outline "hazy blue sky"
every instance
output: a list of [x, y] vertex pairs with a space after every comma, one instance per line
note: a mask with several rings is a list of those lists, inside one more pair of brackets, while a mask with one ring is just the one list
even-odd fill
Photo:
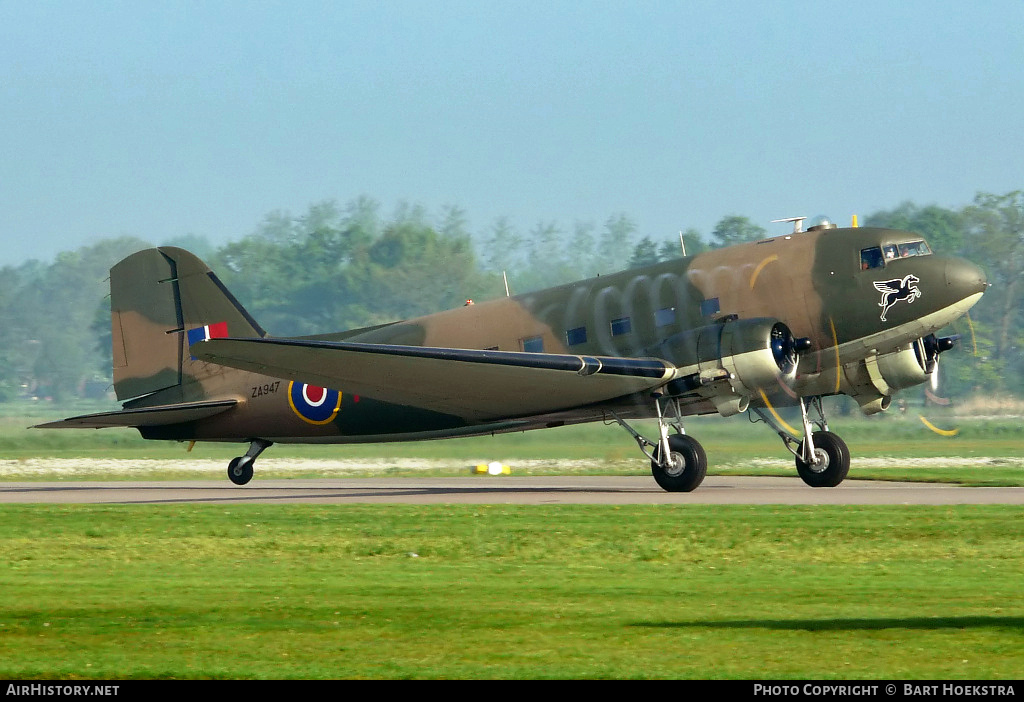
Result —
[[636, 219], [641, 233], [665, 240], [691, 226], [706, 234], [723, 215], [742, 214], [777, 234], [789, 228], [770, 219], [826, 213], [838, 222], [907, 201], [956, 207], [969, 203], [977, 191], [1002, 193], [1024, 188], [1024, 8], [1022, 0], [839, 2], [453, 1], [302, 2], [0, 1], [0, 265], [51, 256], [107, 236], [134, 235], [156, 242], [195, 233], [218, 243], [248, 235], [274, 209], [302, 215], [313, 202], [371, 196], [388, 215], [403, 200], [437, 213], [448, 203], [465, 209], [471, 230], [484, 231], [501, 215], [526, 232], [539, 221], [603, 221], [622, 211]]

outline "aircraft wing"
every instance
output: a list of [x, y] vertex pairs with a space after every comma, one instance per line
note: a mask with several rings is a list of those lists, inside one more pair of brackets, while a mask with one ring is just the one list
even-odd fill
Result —
[[158, 426], [202, 419], [225, 411], [238, 404], [236, 399], [219, 400], [176, 404], [130, 409], [78, 416], [38, 425], [32, 428], [98, 428]]
[[666, 361], [652, 358], [630, 358], [441, 348], [298, 339], [248, 338], [220, 338], [193, 343], [190, 353], [208, 362], [348, 392], [384, 401], [453, 414], [475, 421], [533, 415], [587, 405], [655, 388], [673, 379], [676, 367]]

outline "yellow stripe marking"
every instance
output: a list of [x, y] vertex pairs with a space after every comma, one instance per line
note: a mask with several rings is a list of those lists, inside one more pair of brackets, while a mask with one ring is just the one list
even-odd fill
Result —
[[923, 416], [919, 414], [919, 418], [924, 425], [938, 435], [950, 437], [955, 436], [959, 433], [959, 429], [945, 430], [939, 428], [930, 422]]
[[977, 345], [974, 328], [969, 314], [965, 313], [966, 320], [968, 324], [971, 334], [973, 350], [973, 355], [977, 356], [978, 352], [977, 349]]
[[840, 380], [841, 376], [840, 361], [836, 329], [831, 316], [829, 319], [833, 343], [833, 347], [835, 351], [836, 365], [836, 372], [837, 376], [836, 378], [835, 393], [838, 393], [840, 388]]
[[770, 263], [778, 260], [778, 254], [772, 254], [761, 261], [755, 269], [750, 279], [749, 288], [753, 289], [757, 278], [764, 267]]
[[766, 406], [778, 423], [795, 436], [801, 435], [796, 430], [783, 420], [781, 416], [775, 411], [763, 389], [759, 389], [760, 394]]

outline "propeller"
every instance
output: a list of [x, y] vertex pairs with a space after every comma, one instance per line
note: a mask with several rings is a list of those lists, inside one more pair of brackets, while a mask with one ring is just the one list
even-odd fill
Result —
[[943, 406], [948, 406], [951, 400], [937, 394], [939, 382], [939, 362], [941, 354], [953, 348], [960, 338], [960, 334], [944, 337], [936, 337], [933, 333], [921, 339], [924, 351], [924, 366], [930, 377], [929, 387], [925, 388], [926, 397], [933, 403]]
[[785, 324], [779, 323], [772, 328], [770, 344], [774, 359], [780, 371], [784, 374], [790, 374], [798, 363], [800, 354], [808, 350], [812, 346], [809, 338], [796, 338]]
[[[922, 345], [925, 356], [925, 367], [930, 374], [930, 379], [924, 390], [927, 402], [940, 407], [948, 407], [952, 401], [940, 393], [939, 360], [941, 354], [953, 348], [963, 336], [960, 332], [949, 336], [939, 337], [932, 334], [922, 339]], [[925, 417], [920, 416], [922, 423], [933, 432], [943, 436], [956, 436], [960, 429], [943, 430], [930, 423]], [[971, 353], [974, 357], [978, 355], [977, 343], [972, 322], [969, 315], [965, 314], [964, 318], [970, 331], [971, 347]]]

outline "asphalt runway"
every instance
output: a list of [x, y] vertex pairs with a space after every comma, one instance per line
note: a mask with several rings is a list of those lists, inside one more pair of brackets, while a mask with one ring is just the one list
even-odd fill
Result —
[[373, 478], [260, 480], [258, 476], [249, 484], [238, 488], [228, 481], [0, 482], [0, 503], [109, 504], [224, 504], [241, 503], [344, 504], [367, 503], [420, 504], [593, 504], [616, 505], [652, 504], [919, 505], [992, 504], [1024, 505], [1024, 488], [984, 488], [918, 483], [847, 480], [836, 488], [809, 488], [797, 477], [710, 477], [693, 493], [666, 493], [648, 476], [523, 477], [479, 476], [460, 478]]

